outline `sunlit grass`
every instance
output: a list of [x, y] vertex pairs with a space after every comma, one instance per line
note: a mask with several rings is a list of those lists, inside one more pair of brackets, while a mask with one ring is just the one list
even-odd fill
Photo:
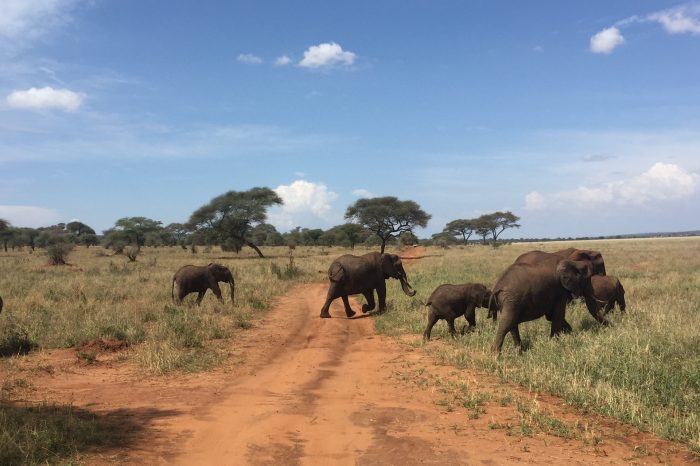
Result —
[[[531, 389], [553, 393], [579, 407], [619, 419], [667, 438], [684, 442], [696, 450], [700, 449], [700, 292], [700, 238], [679, 238], [675, 239], [624, 240], [579, 242], [576, 247], [599, 250], [604, 254], [608, 273], [619, 277], [625, 287], [628, 312], [624, 317], [617, 312], [609, 316], [613, 324], [610, 328], [601, 328], [592, 319], [582, 304], [576, 304], [567, 310], [567, 318], [574, 330], [572, 334], [550, 339], [548, 322], [544, 319], [520, 325], [520, 331], [526, 351], [518, 356], [508, 336], [501, 358], [494, 358], [490, 350], [496, 327], [486, 319], [486, 309], [477, 310], [477, 330], [451, 341], [444, 320], [433, 328], [433, 339], [448, 340], [450, 351], [428, 342], [424, 347], [446, 362], [461, 367], [471, 367], [499, 375], [505, 381], [516, 382]], [[481, 282], [490, 287], [505, 268], [521, 253], [531, 249], [554, 250], [570, 247], [571, 243], [546, 243], [542, 244], [515, 244], [496, 248], [473, 246], [446, 250], [430, 249], [428, 257], [416, 262], [409, 271], [409, 279], [418, 293], [414, 299], [402, 294], [397, 284], [390, 284], [391, 310], [376, 320], [377, 330], [389, 334], [422, 334], [427, 322], [427, 310], [423, 304], [434, 288], [443, 283]]]

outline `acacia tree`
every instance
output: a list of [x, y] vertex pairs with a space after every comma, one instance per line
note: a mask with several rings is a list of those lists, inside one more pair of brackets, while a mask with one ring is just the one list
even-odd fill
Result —
[[264, 223], [267, 217], [266, 212], [269, 207], [275, 205], [281, 205], [284, 201], [272, 190], [265, 187], [256, 187], [246, 191], [230, 191], [214, 198], [207, 204], [196, 210], [191, 216], [188, 223], [189, 227], [205, 236], [216, 238], [222, 245], [228, 242], [244, 244], [254, 249], [260, 258], [264, 256], [257, 246], [251, 241], [250, 234], [252, 229], [259, 224]]
[[517, 222], [521, 219], [509, 211], [503, 212], [499, 211], [494, 213], [486, 215], [486, 218], [493, 241], [496, 242], [500, 234], [508, 228], [519, 228], [520, 226]]
[[8, 242], [12, 239], [13, 235], [13, 231], [12, 231], [10, 222], [4, 219], [0, 219], [0, 239], [3, 243], [4, 251], [7, 252], [7, 246]]
[[345, 218], [356, 222], [375, 233], [381, 239], [381, 253], [384, 253], [386, 242], [391, 238], [395, 238], [403, 232], [411, 232], [416, 226], [425, 227], [431, 216], [422, 210], [416, 202], [409, 200], [403, 202], [392, 196], [365, 199], [360, 199], [346, 209]]
[[475, 231], [476, 223], [475, 219], [458, 219], [452, 221], [448, 223], [442, 231], [452, 236], [461, 236], [464, 244], [466, 245], [468, 241], [471, 236]]
[[84, 223], [77, 221], [73, 221], [66, 224], [65, 229], [79, 238], [83, 235], [91, 234], [95, 236], [96, 231]]

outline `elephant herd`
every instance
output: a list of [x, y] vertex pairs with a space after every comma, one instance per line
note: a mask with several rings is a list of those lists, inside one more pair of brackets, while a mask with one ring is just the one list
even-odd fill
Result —
[[[516, 347], [521, 348], [519, 324], [545, 316], [551, 323], [550, 336], [573, 330], [565, 318], [566, 305], [575, 298], [583, 298], [591, 315], [602, 325], [609, 324], [604, 317], [617, 303], [621, 311], [625, 312], [624, 288], [617, 278], [606, 274], [604, 259], [600, 252], [570, 248], [552, 253], [533, 251], [522, 254], [504, 271], [490, 290], [484, 284], [468, 283], [459, 285], [445, 284], [438, 286], [428, 298], [428, 322], [423, 338], [429, 341], [432, 328], [438, 320], [446, 320], [452, 337], [456, 334], [454, 320], [464, 314], [470, 331], [476, 326], [475, 308], [480, 307], [487, 308], [494, 321], [500, 316], [492, 351], [500, 353], [506, 334], [511, 333]], [[362, 312], [367, 313], [375, 308], [374, 293], [376, 289], [380, 314], [386, 310], [386, 279], [393, 278], [400, 280], [403, 291], [409, 296], [415, 295], [399, 257], [391, 254], [370, 253], [362, 256], [344, 255], [333, 261], [328, 272], [330, 287], [319, 317], [330, 318], [329, 308], [332, 301], [339, 297], [343, 300], [346, 316], [352, 318], [355, 314], [349, 304], [348, 295], [362, 294], [368, 302], [362, 306]]]

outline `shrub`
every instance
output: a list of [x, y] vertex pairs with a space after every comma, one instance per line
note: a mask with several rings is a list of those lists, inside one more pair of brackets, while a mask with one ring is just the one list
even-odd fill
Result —
[[49, 263], [52, 265], [65, 265], [67, 256], [73, 248], [73, 245], [69, 243], [59, 242], [52, 244], [47, 247], [47, 255], [49, 258]]

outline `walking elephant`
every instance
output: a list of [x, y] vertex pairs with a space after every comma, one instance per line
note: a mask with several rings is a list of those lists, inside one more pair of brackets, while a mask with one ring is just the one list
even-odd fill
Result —
[[175, 283], [178, 287], [177, 302], [182, 302], [183, 298], [188, 294], [194, 292], [198, 292], [197, 304], [200, 304], [207, 290], [211, 289], [219, 301], [223, 302], [221, 291], [219, 287], [218, 282], [230, 283], [231, 304], [233, 305], [234, 301], [235, 284], [233, 276], [228, 268], [219, 264], [211, 263], [206, 266], [202, 266], [186, 265], [179, 269], [175, 274], [172, 281], [172, 296], [175, 301]]
[[362, 305], [362, 312], [367, 313], [375, 308], [374, 292], [376, 289], [380, 314], [386, 310], [386, 287], [385, 280], [391, 278], [398, 279], [405, 294], [413, 297], [416, 293], [411, 287], [399, 256], [392, 254], [382, 254], [378, 252], [373, 252], [361, 256], [345, 255], [339, 257], [333, 261], [329, 268], [328, 275], [330, 282], [326, 300], [320, 312], [320, 318], [330, 318], [329, 308], [333, 300], [339, 297], [343, 300], [346, 316], [349, 318], [355, 315], [349, 304], [348, 295], [363, 294], [368, 303]]
[[599, 302], [599, 308], [603, 310], [603, 315], [607, 314], [617, 304], [621, 312], [625, 312], [626, 308], [625, 297], [625, 291], [621, 283], [617, 277], [608, 275], [605, 276], [595, 275], [591, 277], [591, 282], [595, 299]]
[[466, 283], [461, 285], [445, 284], [438, 286], [427, 300], [426, 304], [429, 308], [428, 315], [428, 323], [423, 335], [425, 340], [430, 340], [431, 331], [436, 322], [441, 319], [446, 320], [452, 337], [456, 335], [454, 320], [463, 315], [468, 323], [468, 329], [471, 330], [476, 326], [475, 309], [479, 307], [488, 308], [492, 292], [484, 284], [472, 283]]
[[572, 330], [564, 318], [567, 301], [571, 295], [584, 297], [589, 311], [599, 321], [605, 322], [597, 315], [597, 305], [593, 295], [588, 265], [582, 261], [559, 260], [559, 261], [546, 260], [531, 264], [516, 263], [508, 267], [500, 277], [492, 289], [492, 297], [501, 313], [495, 339], [492, 348], [493, 352], [500, 353], [505, 335], [510, 332], [516, 345], [520, 350], [521, 342], [518, 325], [523, 322], [534, 320], [545, 315], [551, 322], [551, 336]]

